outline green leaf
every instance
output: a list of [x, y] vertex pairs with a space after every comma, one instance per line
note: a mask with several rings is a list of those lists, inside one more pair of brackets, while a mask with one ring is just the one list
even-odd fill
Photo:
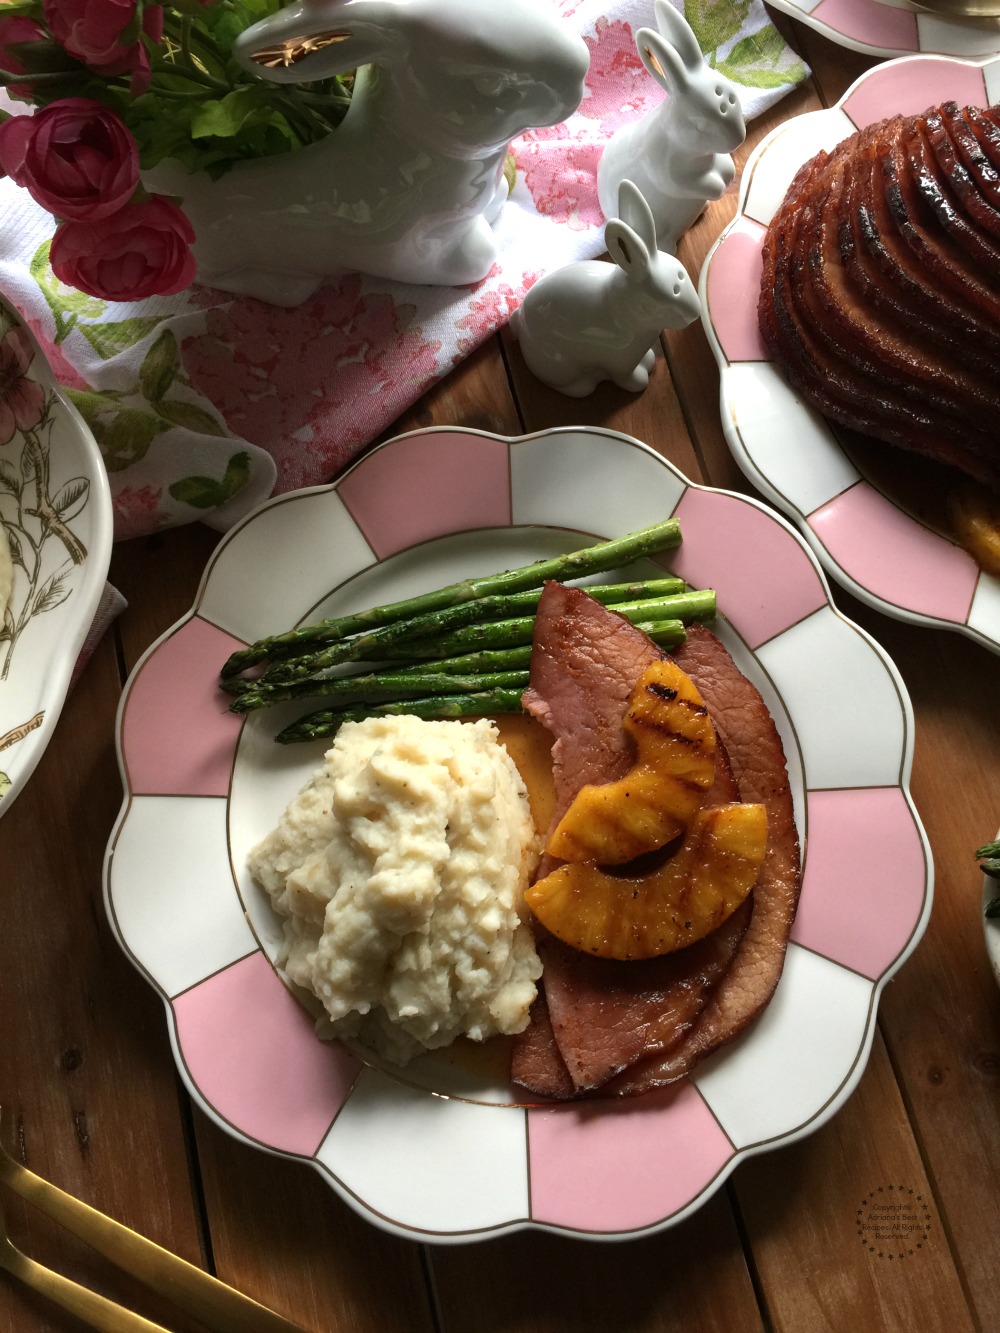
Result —
[[746, 19], [752, 0], [685, 0], [684, 15], [695, 34], [704, 53], [714, 52], [736, 36]]
[[212, 136], [227, 138], [237, 135], [248, 119], [261, 109], [260, 96], [255, 88], [243, 87], [235, 89], [220, 99], [202, 103], [193, 117], [191, 123], [191, 136], [196, 139]]
[[180, 360], [176, 339], [171, 329], [164, 329], [148, 350], [141, 365], [139, 375], [141, 391], [148, 401], [154, 405], [158, 405], [169, 389], [180, 370]]
[[182, 400], [161, 401], [156, 404], [157, 412], [171, 424], [202, 434], [218, 437], [226, 437], [229, 431], [210, 413], [197, 405]]
[[90, 324], [80, 324], [78, 327], [94, 350], [103, 360], [107, 360], [144, 339], [166, 316], [133, 317], [125, 320]]
[[731, 79], [734, 83], [747, 87], [766, 89], [772, 89], [799, 84], [805, 77], [806, 73], [805, 68], [801, 63], [797, 62], [782, 71], [767, 68], [737, 67], [733, 66], [727, 61], [720, 61], [716, 67], [720, 73]]
[[124, 470], [144, 457], [154, 439], [170, 427], [170, 423], [155, 414], [136, 408], [118, 405], [93, 392], [74, 390], [67, 390], [67, 395], [85, 419], [101, 450], [107, 469], [112, 472]]
[[250, 474], [250, 459], [246, 451], [240, 451], [229, 460], [223, 480], [219, 482], [212, 478], [201, 476], [189, 476], [170, 485], [169, 492], [174, 499], [198, 509], [206, 509], [220, 507], [247, 484]]
[[806, 77], [805, 65], [795, 59], [789, 60], [791, 53], [781, 35], [773, 25], [767, 24], [761, 29], [735, 43], [726, 58], [716, 65], [717, 69], [735, 82], [748, 87], [775, 88], [797, 84]]
[[229, 499], [245, 487], [250, 482], [250, 455], [245, 451], [240, 451], [230, 458], [223, 481], [223, 486]]

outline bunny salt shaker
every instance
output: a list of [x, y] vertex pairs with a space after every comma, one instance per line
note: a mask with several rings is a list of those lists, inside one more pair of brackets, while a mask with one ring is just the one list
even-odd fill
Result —
[[637, 392], [646, 387], [655, 357], [654, 345], [662, 328], [682, 328], [700, 317], [699, 295], [679, 259], [657, 248], [653, 215], [636, 185], [625, 179], [618, 190], [618, 217], [607, 222], [604, 236], [613, 264], [598, 260], [575, 262], [544, 276], [531, 289], [511, 320], [511, 329], [519, 341], [526, 365], [538, 379], [569, 396], [580, 397], [590, 394], [601, 380], [610, 380], [623, 389]]
[[492, 228], [508, 195], [503, 166], [509, 142], [527, 128], [554, 125], [573, 113], [582, 97], [590, 57], [586, 43], [546, 0], [299, 0], [247, 28], [234, 46], [235, 59], [267, 80], [283, 83], [311, 82], [358, 68], [350, 107], [341, 125], [326, 138], [290, 153], [239, 162], [218, 181], [169, 163], [156, 168], [150, 183], [158, 191], [180, 195], [197, 236], [194, 248], [200, 283], [291, 307], [304, 301], [326, 280], [346, 270], [417, 284], [467, 285], [482, 280], [498, 257]]
[[737, 90], [729, 80], [707, 64], [689, 23], [668, 0], [653, 0], [657, 30], [639, 29], [634, 38], [644, 67], [667, 92], [667, 98], [640, 120], [622, 127], [609, 139], [598, 165], [599, 200], [606, 217], [613, 217], [620, 182], [627, 177], [638, 185], [654, 214], [660, 248], [675, 250], [680, 235], [695, 221], [707, 202], [721, 196], [736, 173], [731, 154], [743, 141], [747, 132]]

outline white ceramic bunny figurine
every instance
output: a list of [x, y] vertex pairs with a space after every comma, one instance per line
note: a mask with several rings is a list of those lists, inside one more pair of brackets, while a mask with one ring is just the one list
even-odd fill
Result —
[[689, 23], [668, 0], [653, 0], [657, 30], [639, 29], [634, 38], [644, 67], [668, 93], [667, 99], [638, 121], [620, 128], [607, 143], [598, 166], [598, 188], [601, 207], [608, 218], [614, 215], [620, 182], [627, 178], [638, 184], [654, 215], [660, 247], [675, 251], [679, 236], [694, 222], [708, 201], [720, 197], [736, 174], [731, 154], [745, 139], [746, 129], [737, 89], [729, 80], [707, 64]]
[[155, 188], [179, 194], [195, 229], [199, 282], [285, 305], [298, 305], [328, 278], [346, 269], [413, 283], [463, 285], [483, 279], [498, 253], [491, 227], [508, 195], [502, 168], [510, 140], [526, 129], [559, 123], [580, 104], [589, 60], [587, 45], [546, 0], [300, 0], [246, 29], [235, 46], [242, 65], [278, 82], [307, 82], [358, 69], [351, 105], [343, 122], [327, 139], [288, 154], [241, 163], [216, 182], [178, 170], [158, 169], [152, 179]]
[[581, 397], [591, 393], [601, 380], [610, 380], [623, 389], [637, 392], [646, 387], [655, 357], [654, 345], [662, 328], [682, 328], [699, 318], [701, 301], [681, 261], [657, 248], [653, 215], [637, 187], [626, 179], [619, 188], [618, 216], [607, 223], [604, 236], [613, 264], [598, 260], [575, 262], [546, 275], [533, 286], [511, 320], [511, 329], [519, 341], [525, 362], [536, 377], [568, 396]]

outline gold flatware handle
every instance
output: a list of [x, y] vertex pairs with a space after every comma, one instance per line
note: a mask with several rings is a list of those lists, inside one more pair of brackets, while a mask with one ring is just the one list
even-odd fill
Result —
[[[41, 1178], [0, 1150], [0, 1177], [17, 1194], [115, 1264], [207, 1325], [216, 1333], [303, 1333], [302, 1328], [185, 1260], [135, 1232]], [[158, 1329], [158, 1325], [146, 1324], [108, 1326], [115, 1328]]]
[[154, 1323], [25, 1256], [12, 1247], [4, 1247], [0, 1255], [0, 1266], [38, 1293], [66, 1310], [83, 1322], [102, 1333], [170, 1333], [159, 1324]]

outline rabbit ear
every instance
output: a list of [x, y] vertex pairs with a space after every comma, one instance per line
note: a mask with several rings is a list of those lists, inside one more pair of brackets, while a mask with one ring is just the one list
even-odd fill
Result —
[[635, 35], [636, 46], [642, 63], [655, 80], [669, 93], [675, 93], [686, 87], [689, 81], [686, 67], [681, 58], [660, 34], [650, 28], [640, 28]]
[[246, 29], [237, 39], [233, 48], [235, 57], [244, 68], [276, 83], [306, 82], [346, 73], [362, 65], [384, 62], [400, 44], [399, 30], [402, 25], [401, 7], [390, 0], [329, 0], [319, 3], [301, 0], [298, 4], [280, 10]]
[[694, 69], [704, 63], [704, 57], [697, 38], [683, 14], [668, 0], [654, 0], [655, 19], [658, 31], [674, 48], [689, 69]]
[[614, 219], [605, 226], [605, 241], [608, 252], [613, 261], [626, 273], [631, 282], [642, 280], [650, 270], [650, 254], [645, 244], [638, 234], [622, 220]]
[[652, 212], [645, 198], [639, 189], [631, 180], [623, 179], [619, 187], [618, 198], [618, 213], [621, 220], [632, 229], [650, 253], [657, 249], [656, 225]]

